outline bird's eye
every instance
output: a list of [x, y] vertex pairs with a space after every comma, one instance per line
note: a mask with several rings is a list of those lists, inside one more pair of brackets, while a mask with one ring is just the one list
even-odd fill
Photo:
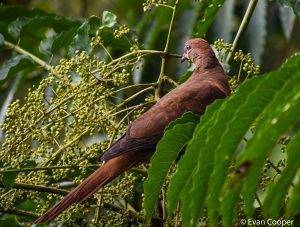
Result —
[[190, 51], [191, 50], [191, 46], [187, 45], [186, 48], [187, 51]]

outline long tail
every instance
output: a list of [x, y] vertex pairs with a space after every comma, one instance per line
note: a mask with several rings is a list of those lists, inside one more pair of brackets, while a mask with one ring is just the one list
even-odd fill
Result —
[[65, 210], [74, 203], [78, 203], [86, 199], [115, 178], [121, 173], [125, 171], [133, 166], [139, 162], [139, 158], [135, 155], [131, 155], [127, 153], [114, 158], [108, 161], [99, 168], [92, 174], [87, 178], [78, 186], [74, 189], [67, 195], [58, 203], [40, 217], [34, 222], [36, 224], [50, 221], [54, 219]]

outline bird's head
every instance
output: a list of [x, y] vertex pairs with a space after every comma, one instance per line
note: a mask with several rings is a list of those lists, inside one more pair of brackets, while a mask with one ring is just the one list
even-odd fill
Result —
[[212, 49], [207, 41], [203, 39], [197, 38], [193, 39], [191, 39], [186, 42], [184, 48], [184, 53], [183, 53], [181, 61], [184, 62], [182, 61], [188, 60], [195, 64], [197, 68], [205, 68], [214, 67], [218, 62]]

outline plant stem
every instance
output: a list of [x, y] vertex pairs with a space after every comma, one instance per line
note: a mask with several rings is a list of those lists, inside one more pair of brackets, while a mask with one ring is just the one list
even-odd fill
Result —
[[[159, 76], [157, 82], [157, 87], [155, 91], [155, 99], [157, 100], [161, 97], [162, 89], [162, 85], [163, 79], [165, 75], [166, 66], [166, 62], [168, 58], [168, 54], [167, 57], [162, 58], [161, 63], [161, 67]], [[173, 27], [176, 11], [179, 0], [176, 0], [173, 7], [171, 19], [167, 36], [165, 47], [163, 52], [167, 54], [169, 47], [170, 38], [172, 29]]]
[[8, 47], [9, 48], [13, 49], [17, 52], [21, 54], [29, 56], [34, 61], [41, 66], [47, 70], [50, 71], [53, 69], [52, 66], [51, 66], [41, 59], [36, 56], [25, 50], [19, 46], [7, 41], [4, 41], [4, 45]]
[[102, 193], [102, 189], [101, 187], [99, 194], [100, 192], [100, 197], [101, 198], [97, 199], [97, 203], [95, 211], [94, 219], [94, 223], [97, 224], [99, 222], [100, 218], [100, 214], [102, 201], [103, 199]]
[[242, 35], [246, 29], [250, 21], [252, 15], [254, 11], [257, 4], [258, 0], [250, 0], [250, 2], [248, 6], [244, 16], [241, 23], [234, 40], [233, 43], [232, 48], [228, 55], [225, 63], [228, 64], [232, 60], [234, 52], [236, 51], [237, 45]]
[[[179, 58], [182, 56], [175, 54], [169, 53], [164, 51], [150, 50], [137, 50], [139, 51], [129, 53], [122, 56], [110, 62], [109, 65], [115, 64], [116, 63], [131, 56], [138, 54], [157, 55], [159, 55], [164, 58], [174, 57], [175, 58]], [[43, 60], [39, 58], [31, 53], [25, 50], [19, 46], [8, 41], [4, 41], [4, 45], [12, 49], [21, 54], [23, 54], [32, 58], [32, 60], [49, 71], [53, 70], [53, 67]], [[95, 73], [99, 71], [96, 70], [91, 73]]]
[[116, 93], [117, 93], [124, 90], [137, 87], [143, 86], [147, 86], [151, 87], [151, 86], [153, 87], [157, 85], [156, 81], [155, 83], [151, 83], [137, 84], [130, 85], [119, 89], [113, 92]]
[[37, 218], [38, 216], [38, 214], [28, 211], [16, 208], [6, 208], [0, 207], [0, 213], [17, 214], [15, 215], [29, 216], [27, 217]]
[[[0, 170], [0, 174], [9, 173], [29, 172], [34, 171], [43, 171], [57, 169], [66, 169], [75, 168], [84, 167], [86, 166], [76, 165], [64, 165], [62, 166], [50, 166], [40, 167], [26, 168], [16, 169]], [[99, 167], [99, 165], [95, 164], [90, 164], [92, 165], [88, 165], [85, 167]]]
[[[60, 195], [67, 195], [69, 191], [52, 187], [44, 186], [40, 185], [36, 185], [21, 183], [15, 183], [10, 187], [16, 189], [33, 190], [31, 191], [45, 192]], [[7, 187], [0, 182], [0, 186], [1, 188], [5, 188]]]
[[66, 144], [60, 148], [45, 162], [40, 166], [44, 166], [48, 164], [49, 163], [50, 163], [56, 159], [60, 153], [71, 145], [75, 142], [82, 138], [86, 133], [88, 133], [89, 130], [87, 129], [85, 130], [80, 134]]
[[131, 110], [130, 110], [119, 122], [114, 131], [113, 134], [110, 139], [108, 147], [109, 149], [113, 143], [116, 136], [118, 132], [119, 128], [124, 121], [129, 117], [132, 112], [136, 110], [135, 108]]
[[[151, 50], [139, 50], [137, 51], [128, 53], [110, 62], [109, 63], [107, 66], [112, 66], [114, 64], [118, 63], [123, 60], [129, 57], [141, 54], [145, 54], [149, 56], [152, 55], [158, 55], [162, 57], [163, 58], [168, 58], [172, 57], [177, 58], [181, 58], [181, 55], [171, 53], [163, 51]], [[99, 72], [99, 69], [97, 69], [93, 71], [90, 73], [95, 73]]]
[[153, 100], [152, 102], [148, 102], [139, 104], [137, 105], [131, 106], [127, 108], [121, 110], [110, 115], [110, 116], [114, 116], [127, 111], [132, 109], [137, 108], [143, 107], [150, 104], [154, 102]]
[[124, 101], [115, 107], [119, 108], [120, 108], [120, 107], [134, 99], [134, 98], [147, 91], [154, 89], [154, 87], [150, 86], [152, 87], [148, 87], [144, 89], [143, 89], [131, 96], [124, 100]]

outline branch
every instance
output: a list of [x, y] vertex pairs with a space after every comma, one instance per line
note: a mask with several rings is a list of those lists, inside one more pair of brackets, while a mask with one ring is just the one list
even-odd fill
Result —
[[[68, 194], [68, 192], [67, 190], [59, 189], [57, 188], [44, 186], [40, 185], [36, 185], [21, 183], [15, 183], [10, 187], [16, 189], [21, 189], [34, 191], [43, 192], [51, 193], [52, 194], [63, 195], [63, 196]], [[1, 181], [0, 183], [0, 187], [3, 188], [7, 188]]]
[[[162, 57], [163, 58], [171, 58], [169, 57], [177, 58], [181, 58], [181, 55], [171, 53], [163, 51], [151, 50], [139, 50], [137, 51], [128, 53], [110, 62], [109, 63], [107, 66], [110, 66], [114, 64], [118, 63], [123, 60], [129, 57], [134, 56], [140, 54], [145, 54], [149, 56], [153, 55], [157, 55]], [[97, 70], [94, 70], [90, 73], [94, 73], [92, 74], [99, 72], [99, 69], [95, 69]]]
[[234, 53], [237, 47], [237, 43], [238, 43], [242, 35], [246, 29], [248, 25], [252, 15], [255, 9], [256, 5], [258, 1], [259, 0], [251, 0], [248, 6], [244, 16], [237, 33], [233, 42], [233, 45], [231, 50], [228, 55], [225, 63], [227, 64], [232, 60], [233, 56]]
[[[169, 58], [164, 57], [166, 58], [162, 58], [161, 65], [160, 73], [157, 82], [157, 87], [155, 91], [155, 99], [157, 100], [161, 97], [162, 89], [162, 85], [163, 79], [165, 75], [166, 64], [166, 60]], [[174, 23], [175, 15], [177, 7], [179, 0], [176, 0], [173, 7], [171, 19], [167, 36], [166, 45], [165, 43], [164, 53], [167, 53], [169, 46], [170, 39], [172, 28]]]
[[25, 50], [19, 46], [10, 42], [6, 41], [4, 41], [4, 45], [7, 46], [7, 47], [12, 49], [21, 54], [29, 56], [34, 61], [41, 66], [47, 70], [50, 71], [53, 69], [52, 66], [51, 66], [41, 59], [36, 56]]
[[[41, 192], [45, 192], [53, 194], [63, 195], [64, 196], [68, 194], [70, 192], [67, 190], [59, 189], [51, 187], [42, 186], [38, 185], [25, 184], [21, 183], [16, 183], [11, 187], [17, 189], [31, 190]], [[103, 203], [103, 207], [110, 210], [123, 214], [127, 214], [134, 219], [139, 221], [143, 221], [143, 218], [138, 215], [138, 213], [136, 213], [130, 210], [124, 209], [108, 203]], [[0, 208], [0, 212], [7, 212], [8, 214], [8, 211], [16, 213], [16, 212], [20, 212], [17, 214], [21, 214], [29, 216], [30, 215], [36, 215], [31, 217], [36, 217], [39, 215], [33, 213], [16, 209], [4, 208]], [[5, 188], [5, 186], [4, 185], [0, 183], [0, 187]]]
[[[175, 58], [180, 58], [181, 56], [177, 54], [169, 53], [165, 51], [149, 50], [138, 50], [138, 51], [126, 54], [110, 62], [109, 65], [111, 65], [117, 63], [122, 60], [128, 57], [139, 54], [156, 55], [158, 55], [164, 58], [174, 57]], [[14, 50], [18, 53], [31, 57], [35, 62], [44, 68], [49, 71], [53, 71], [53, 67], [46, 62], [29, 52], [19, 46], [8, 41], [4, 41], [4, 45]], [[95, 70], [91, 73], [95, 73], [99, 71], [98, 70]]]
[[0, 174], [9, 173], [29, 172], [34, 171], [43, 171], [57, 169], [66, 169], [71, 168], [88, 167], [98, 167], [100, 166], [96, 164], [93, 164], [85, 166], [81, 165], [71, 165], [53, 166], [38, 167], [28, 168], [22, 168], [16, 169], [0, 170]]
[[6, 208], [0, 207], [0, 213], [16, 214], [19, 215], [26, 216], [34, 218], [37, 218], [39, 215], [33, 212], [28, 211], [16, 208]]

